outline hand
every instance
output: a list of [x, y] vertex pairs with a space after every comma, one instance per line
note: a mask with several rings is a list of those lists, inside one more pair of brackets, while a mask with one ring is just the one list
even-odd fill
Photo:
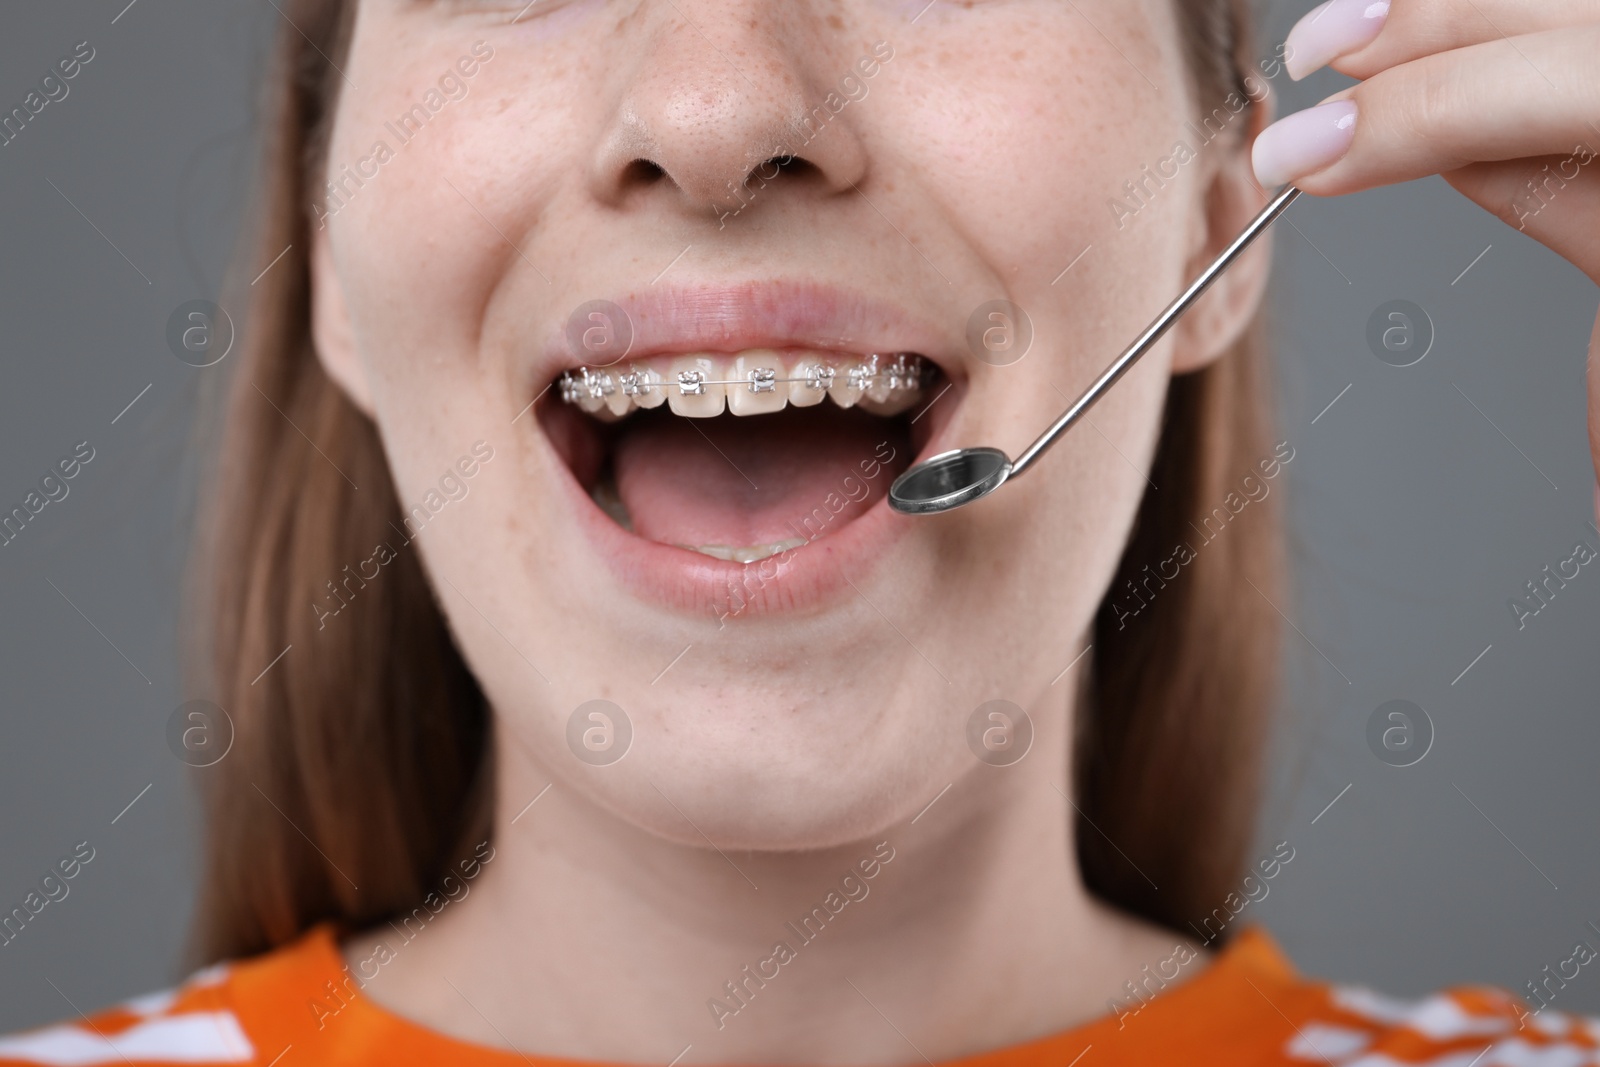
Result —
[[[1256, 178], [1269, 187], [1292, 181], [1310, 194], [1335, 195], [1437, 174], [1472, 201], [1562, 255], [1600, 285], [1600, 0], [1398, 0], [1392, 13], [1386, 0], [1330, 0], [1304, 16], [1287, 37], [1288, 70], [1297, 80], [1327, 64], [1362, 83], [1268, 127], [1254, 143]], [[1591, 454], [1600, 471], [1600, 321], [1598, 317], [1589, 350], [1588, 413]]]

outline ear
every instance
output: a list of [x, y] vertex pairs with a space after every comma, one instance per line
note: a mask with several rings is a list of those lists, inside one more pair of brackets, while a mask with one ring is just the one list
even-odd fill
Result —
[[[1270, 194], [1255, 181], [1250, 150], [1256, 136], [1272, 122], [1276, 96], [1270, 91], [1248, 109], [1249, 124], [1232, 143], [1216, 143], [1217, 152], [1200, 194], [1186, 277], [1197, 277], [1267, 204]], [[1237, 259], [1178, 324], [1171, 372], [1178, 374], [1203, 369], [1225, 353], [1250, 324], [1263, 297], [1270, 274], [1271, 241], [1258, 240]]]
[[353, 403], [370, 418], [374, 416], [370, 385], [356, 344], [343, 287], [335, 265], [328, 229], [324, 226], [313, 233], [310, 262], [311, 280], [311, 324], [313, 344], [322, 367]]

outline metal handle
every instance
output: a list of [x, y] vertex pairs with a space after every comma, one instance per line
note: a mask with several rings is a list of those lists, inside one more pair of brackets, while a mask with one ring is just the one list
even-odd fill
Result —
[[1253, 240], [1284, 212], [1302, 192], [1296, 187], [1286, 186], [1218, 257], [1146, 330], [1058, 419], [1012, 463], [1010, 477], [1020, 474], [1053, 444], [1083, 414], [1146, 353], [1233, 262]]

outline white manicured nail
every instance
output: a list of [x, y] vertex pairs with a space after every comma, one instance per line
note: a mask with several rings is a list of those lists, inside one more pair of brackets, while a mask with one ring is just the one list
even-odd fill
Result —
[[1286, 66], [1291, 78], [1298, 81], [1341, 56], [1357, 51], [1373, 41], [1382, 30], [1390, 10], [1389, 0], [1327, 0], [1299, 20], [1286, 38]]
[[1326, 168], [1345, 155], [1354, 137], [1357, 109], [1353, 101], [1344, 100], [1326, 103], [1288, 116], [1271, 125], [1258, 136], [1252, 149], [1252, 160], [1257, 180], [1265, 187], [1271, 188]]

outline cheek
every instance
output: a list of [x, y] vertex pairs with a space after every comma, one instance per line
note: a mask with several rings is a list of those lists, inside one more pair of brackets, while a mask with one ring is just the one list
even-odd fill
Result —
[[908, 47], [883, 135], [897, 140], [897, 151], [918, 161], [940, 204], [1008, 283], [1041, 275], [1046, 286], [1085, 246], [1119, 237], [1111, 201], [1146, 163], [1153, 165], [1170, 152], [1186, 102], [1186, 83], [1173, 41], [1151, 37], [1148, 25], [1171, 22], [1141, 10], [1151, 5], [1131, 2], [1125, 12], [1094, 4], [1092, 25], [1072, 4], [1036, 9], [1034, 14], [979, 24], [968, 20], [944, 29], [951, 37], [925, 47]]
[[[496, 338], [484, 335], [485, 322], [544, 318], [539, 289], [516, 294], [516, 316], [486, 315], [486, 305], [514, 298], [501, 288], [511, 259], [528, 258], [535, 268], [530, 281], [561, 274], [563, 267], [533, 249], [535, 230], [550, 217], [557, 181], [571, 169], [581, 124], [550, 86], [575, 77], [563, 60], [518, 63], [506, 48], [480, 66], [462, 100], [427, 94], [477, 39], [471, 30], [419, 46], [405, 31], [375, 24], [365, 29], [346, 69], [361, 90], [345, 89], [329, 149], [328, 175], [337, 186], [327, 223], [358, 347], [373, 378], [380, 420], [416, 417], [450, 395], [506, 396], [503, 376], [513, 360], [497, 357]], [[407, 116], [431, 103], [436, 107], [419, 129]]]
[[[1025, 359], [1006, 367], [973, 366], [973, 390], [982, 400], [986, 440], [1011, 451], [1025, 446], [1113, 359], [1184, 284], [1201, 163], [1184, 166], [1128, 221], [1113, 208], [1128, 184], [1172, 154], [1189, 102], [1185, 70], [1170, 20], [1141, 3], [1084, 5], [1088, 17], [1066, 4], [976, 30], [963, 24], [967, 44], [907, 49], [899, 91], [875, 116], [900, 154], [912, 159], [931, 200], [968, 242], [992, 295], [1017, 303], [1032, 321], [1034, 342]], [[1125, 475], [1145, 484], [1115, 450], [1140, 463], [1160, 407], [1167, 361], [1165, 345], [1147, 358], [1097, 409], [1093, 418], [1117, 449], [1085, 426], [1051, 453], [1078, 452], [1109, 459], [1115, 470], [1087, 474], [1120, 485]]]
[[[1166, 24], [1134, 3], [1125, 14], [1099, 4], [1086, 6], [1113, 46], [1068, 5], [1052, 8], [1025, 27], [1008, 20], [1002, 32], [973, 34], [967, 47], [908, 49], [902, 74], [918, 93], [896, 93], [884, 130], [902, 129], [901, 153], [916, 160], [933, 198], [971, 244], [997, 292], [1021, 306], [1033, 323], [1034, 343], [1022, 361], [1001, 368], [972, 364], [974, 425], [962, 436], [1016, 453], [1042, 431], [1145, 326], [1185, 282], [1189, 215], [1196, 198], [1198, 166], [1185, 167], [1129, 224], [1120, 227], [1111, 203], [1125, 185], [1169, 153], [1182, 131], [1187, 89], [1175, 41], [1137, 27]], [[1164, 346], [1130, 372], [1079, 427], [1064, 438], [1027, 478], [993, 501], [980, 529], [962, 529], [956, 541], [989, 545], [991, 557], [1025, 561], [1024, 567], [996, 568], [994, 584], [973, 592], [972, 612], [1029, 623], [1015, 627], [1057, 645], [1089, 623], [1113, 573], [1147, 483], [1142, 473], [1154, 452], [1169, 369]], [[1017, 642], [1012, 677], [1032, 677], [1044, 668], [1036, 640]]]

